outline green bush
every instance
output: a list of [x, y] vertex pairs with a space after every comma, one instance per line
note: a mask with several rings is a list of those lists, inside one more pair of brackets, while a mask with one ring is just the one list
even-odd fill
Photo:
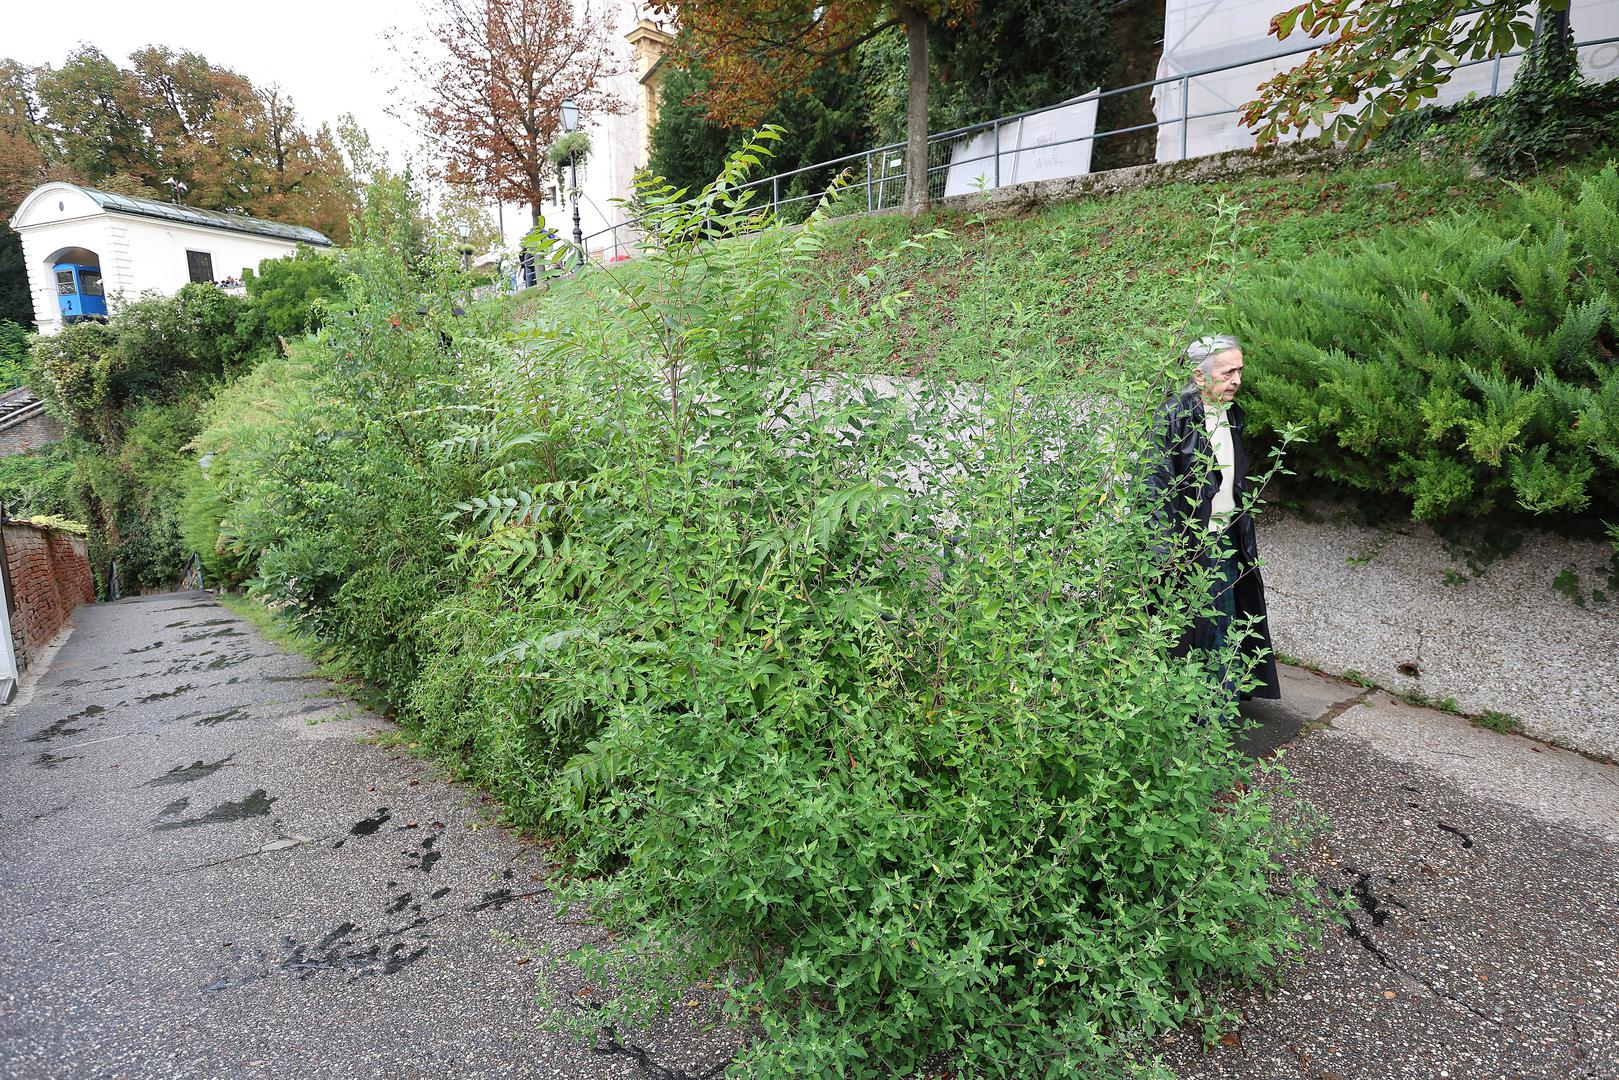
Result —
[[0, 392], [12, 389], [23, 384], [26, 379], [27, 360], [29, 349], [29, 331], [23, 325], [7, 320], [0, 320]]
[[390, 181], [371, 191], [356, 246], [340, 256], [346, 297], [327, 311], [322, 333], [284, 358], [269, 361], [217, 395], [196, 445], [203, 455], [186, 501], [186, 534], [212, 572], [228, 580], [250, 579], [250, 587], [330, 646], [348, 667], [392, 701], [404, 699], [428, 643], [417, 627], [421, 616], [451, 588], [454, 547], [438, 523], [445, 506], [466, 494], [458, 465], [435, 450], [464, 399], [480, 385], [474, 358], [489, 327], [476, 313], [458, 318], [452, 314], [461, 284], [450, 245], [425, 240], [416, 230], [412, 194]]
[[218, 383], [249, 365], [261, 341], [245, 330], [248, 302], [209, 285], [189, 284], [173, 297], [148, 296], [126, 306], [108, 323], [84, 322], [65, 327], [56, 335], [36, 339], [31, 351], [28, 383], [68, 430], [64, 445], [77, 464], [73, 502], [83, 510], [93, 567], [100, 578], [116, 560], [120, 592], [170, 587], [179, 579], [189, 555], [182, 534], [183, 499], [192, 458], [186, 446], [198, 430], [197, 406]]
[[116, 333], [107, 323], [81, 322], [64, 327], [55, 335], [38, 339], [32, 347], [28, 382], [54, 414], [72, 430], [92, 439], [115, 438], [113, 410], [105, 408], [115, 362]]
[[83, 509], [77, 494], [76, 474], [70, 447], [62, 442], [56, 442], [32, 451], [0, 457], [0, 502], [4, 503], [6, 515], [12, 518], [26, 518], [42, 516], [81, 520]]
[[248, 271], [245, 284], [255, 331], [271, 339], [278, 337], [291, 341], [318, 330], [323, 322], [325, 305], [343, 294], [338, 259], [334, 254], [301, 245], [292, 256], [262, 262], [256, 272]]
[[254, 354], [260, 342], [252, 333], [241, 330], [250, 301], [209, 284], [189, 283], [171, 297], [147, 296], [120, 309], [113, 322], [117, 337], [116, 359], [107, 404], [115, 408], [132, 402], [175, 397], [186, 389], [241, 370]]
[[220, 390], [202, 409], [195, 446], [197, 457], [186, 482], [182, 511], [182, 534], [188, 549], [200, 553], [206, 580], [228, 586], [242, 585], [252, 574], [259, 554], [276, 540], [283, 526], [276, 505], [259, 496], [263, 480], [274, 476], [296, 424], [309, 408], [319, 349], [313, 342], [300, 342], [285, 356], [273, 356]]
[[[1224, 979], [1258, 977], [1291, 948], [1299, 931], [1298, 894], [1277, 863], [1295, 834], [1275, 817], [1275, 794], [1243, 789], [1248, 770], [1224, 725], [1197, 726], [1197, 716], [1221, 712], [1207, 667], [1167, 656], [1208, 580], [1163, 584], [1148, 552], [1154, 526], [1133, 478], [1165, 380], [1160, 361], [1136, 351], [1073, 380], [1034, 309], [1012, 312], [997, 366], [977, 384], [921, 378], [894, 391], [814, 364], [821, 348], [846, 345], [904, 301], [882, 285], [883, 260], [842, 294], [827, 321], [800, 324], [792, 280], [819, 249], [821, 224], [763, 232], [727, 198], [742, 170], [734, 159], [724, 179], [689, 203], [645, 187], [643, 226], [659, 243], [612, 305], [543, 309], [468, 423], [444, 445], [483, 472], [485, 489], [456, 508], [467, 588], [446, 598], [426, 621], [434, 646], [410, 701], [428, 744], [463, 757], [523, 823], [543, 822], [569, 839], [580, 877], [574, 896], [615, 928], [613, 943], [580, 957], [592, 981], [623, 991], [582, 1025], [620, 1024], [675, 1002], [693, 977], [721, 980], [733, 1020], [763, 1026], [738, 1068], [741, 1076], [903, 1076], [937, 1051], [988, 1077], [1057, 1076], [1116, 1066], [1163, 1028], [1219, 1015], [1209, 991]], [[700, 242], [698, 223], [736, 236]]]
[[120, 440], [127, 413], [143, 404], [173, 401], [241, 368], [258, 343], [237, 333], [248, 302], [211, 285], [188, 284], [172, 297], [147, 296], [124, 307], [109, 323], [83, 322], [67, 326], [53, 336], [35, 339], [29, 385], [72, 427], [108, 446]]
[[319, 323], [322, 305], [338, 292], [338, 275], [331, 258], [302, 249], [292, 257], [266, 262], [249, 282], [247, 299], [206, 284], [188, 284], [172, 297], [148, 295], [121, 308], [109, 323], [77, 323], [33, 344], [27, 379], [69, 431], [65, 445], [78, 463], [74, 504], [82, 509], [90, 529], [90, 551], [98, 576], [116, 559], [122, 592], [173, 586], [193, 550], [203, 554], [206, 570], [218, 580], [237, 581], [247, 572], [242, 558], [218, 547], [218, 531], [225, 508], [197, 470], [189, 442], [202, 426], [198, 409], [220, 386], [251, 371], [266, 356], [280, 356], [278, 337], [296, 339]]
[[115, 447], [87, 445], [76, 438], [69, 442], [77, 468], [79, 490], [74, 497], [87, 508], [90, 561], [98, 577], [104, 579], [111, 560], [118, 564], [118, 589], [123, 595], [151, 588], [173, 588], [189, 556], [180, 532], [181, 506], [189, 464], [185, 447], [195, 433], [196, 407], [190, 400], [170, 403], [146, 403], [131, 408], [124, 416], [124, 433]]
[[1499, 217], [1467, 212], [1408, 232], [1378, 236], [1346, 254], [1314, 256], [1261, 271], [1233, 295], [1229, 325], [1243, 338], [1250, 359], [1249, 412], [1256, 433], [1303, 421], [1317, 438], [1292, 459], [1299, 473], [1402, 501], [1418, 519], [1468, 517], [1504, 510], [1568, 516], [1601, 516], [1619, 510], [1619, 192], [1619, 175], [1611, 165], [1568, 194], [1549, 187], [1526, 188]]

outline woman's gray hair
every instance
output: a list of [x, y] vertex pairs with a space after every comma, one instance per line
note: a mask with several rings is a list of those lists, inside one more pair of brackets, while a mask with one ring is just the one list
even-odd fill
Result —
[[1214, 358], [1225, 351], [1241, 348], [1241, 343], [1235, 336], [1221, 334], [1199, 338], [1187, 346], [1184, 353], [1186, 360], [1206, 376], [1212, 376], [1212, 366]]

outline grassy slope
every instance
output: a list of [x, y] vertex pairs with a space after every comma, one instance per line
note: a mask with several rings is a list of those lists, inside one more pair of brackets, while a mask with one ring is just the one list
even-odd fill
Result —
[[[1284, 259], [1338, 244], [1386, 225], [1409, 223], [1453, 208], [1496, 198], [1503, 188], [1499, 181], [1469, 179], [1460, 164], [1431, 165], [1406, 157], [1293, 176], [1238, 176], [1214, 184], [1174, 183], [1050, 206], [1032, 216], [975, 227], [957, 216], [939, 213], [935, 222], [953, 233], [956, 240], [909, 262], [900, 276], [911, 295], [902, 317], [865, 341], [855, 367], [896, 371], [917, 370], [934, 364], [969, 368], [979, 340], [1019, 304], [1038, 313], [1039, 335], [1023, 345], [1054, 349], [1075, 367], [1134, 341], [1155, 343], [1166, 336], [1212, 332], [1216, 297], [1199, 289], [1210, 244], [1217, 198], [1242, 205], [1236, 269], [1261, 260]], [[890, 218], [838, 225], [823, 271], [829, 279], [853, 269], [863, 258], [862, 236], [880, 243], [899, 239], [907, 223]]]
[[[1210, 183], [1178, 182], [1047, 206], [1028, 216], [981, 223], [944, 209], [913, 222], [894, 215], [832, 222], [822, 257], [802, 281], [801, 309], [810, 322], [839, 286], [873, 265], [872, 251], [883, 251], [916, 234], [939, 228], [951, 235], [908, 252], [891, 265], [888, 289], [908, 292], [899, 315], [833, 362], [862, 370], [912, 373], [941, 367], [966, 374], [996, 347], [1052, 350], [1076, 367], [1119, 347], [1136, 347], [1218, 330], [1217, 295], [1198, 289], [1215, 217], [1212, 205], [1220, 198], [1243, 205], [1236, 271], [1263, 261], [1283, 260], [1343, 245], [1380, 228], [1411, 224], [1437, 214], [1489, 206], [1511, 193], [1499, 178], [1470, 176], [1462, 163], [1442, 157], [1426, 161], [1409, 152], [1354, 159], [1337, 168], [1289, 175], [1245, 175]], [[511, 315], [519, 323], [549, 305], [615, 303], [604, 276], [594, 275], [518, 298]], [[1005, 325], [1020, 304], [1032, 328], [1013, 335]], [[1568, 170], [1553, 170], [1536, 182], [1563, 183]], [[634, 278], [637, 270], [621, 265], [613, 273]]]

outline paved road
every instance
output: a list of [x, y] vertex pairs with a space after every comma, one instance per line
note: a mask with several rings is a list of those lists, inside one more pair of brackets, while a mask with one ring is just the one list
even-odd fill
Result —
[[203, 592], [134, 599], [80, 609], [76, 627], [28, 701], [7, 708], [0, 738], [0, 1077], [519, 1077], [574, 1078], [694, 1075], [727, 1056], [722, 1040], [697, 1030], [663, 1030], [636, 1041], [652, 1065], [621, 1054], [597, 1054], [540, 1028], [532, 961], [502, 933], [557, 951], [573, 947], [584, 932], [555, 918], [546, 899], [544, 853], [487, 824], [478, 798], [410, 755], [359, 742], [390, 726], [337, 698], [302, 658], [281, 653]]
[[[134, 599], [81, 610], [77, 628], [28, 698], [6, 709], [0, 736], [0, 1077], [682, 1077], [708, 1074], [728, 1057], [729, 1039], [693, 1020], [668, 1023], [602, 1055], [541, 1029], [529, 952], [560, 956], [586, 931], [556, 917], [547, 896], [545, 853], [488, 824], [479, 798], [409, 755], [361, 743], [390, 725], [346, 703], [299, 658], [279, 652], [203, 592]], [[1180, 1078], [1619, 1078], [1619, 769], [1287, 668], [1284, 704], [1255, 703], [1253, 753], [1284, 752], [1298, 789], [1330, 826], [1301, 864], [1351, 906], [1275, 994], [1231, 997], [1244, 1021], [1211, 1050], [1184, 1032], [1162, 1046]]]

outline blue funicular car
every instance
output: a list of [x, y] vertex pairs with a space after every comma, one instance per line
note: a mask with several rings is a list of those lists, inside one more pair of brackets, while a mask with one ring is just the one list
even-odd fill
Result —
[[98, 265], [68, 262], [54, 263], [60, 308], [64, 324], [87, 319], [106, 319], [107, 309], [101, 271]]

